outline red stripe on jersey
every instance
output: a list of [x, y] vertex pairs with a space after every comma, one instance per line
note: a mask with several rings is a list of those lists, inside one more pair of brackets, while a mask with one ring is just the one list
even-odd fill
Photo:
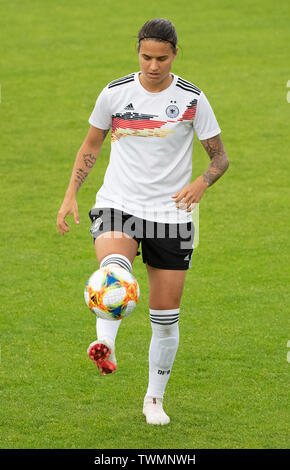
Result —
[[113, 117], [112, 124], [112, 132], [114, 132], [117, 128], [128, 129], [151, 129], [160, 128], [165, 125], [167, 121], [144, 120], [127, 120]]
[[189, 120], [193, 120], [195, 116], [197, 107], [197, 105], [192, 106], [194, 107], [187, 107], [189, 108], [185, 111], [180, 119], [178, 119], [178, 121]]

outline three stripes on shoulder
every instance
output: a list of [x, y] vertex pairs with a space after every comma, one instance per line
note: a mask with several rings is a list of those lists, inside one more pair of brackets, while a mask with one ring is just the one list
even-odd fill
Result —
[[201, 94], [201, 90], [197, 87], [191, 83], [179, 77], [177, 81], [176, 86], [186, 91], [188, 91], [196, 94], [199, 95]]
[[111, 88], [128, 83], [132, 81], [134, 81], [134, 73], [131, 74], [126, 76], [115, 80], [109, 83], [108, 88]]

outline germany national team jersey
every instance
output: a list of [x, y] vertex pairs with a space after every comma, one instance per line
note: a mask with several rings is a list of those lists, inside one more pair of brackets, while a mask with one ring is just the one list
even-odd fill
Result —
[[172, 75], [173, 79], [171, 85], [161, 92], [153, 93], [144, 89], [139, 80], [140, 71], [113, 81], [106, 86], [99, 95], [89, 121], [92, 126], [101, 129], [111, 129], [111, 153], [103, 184], [97, 193], [95, 207], [110, 207], [118, 209], [147, 220], [169, 223], [181, 223], [191, 220], [191, 214], [176, 208], [174, 200], [170, 198], [191, 181], [192, 173], [192, 152], [194, 133], [202, 140], [218, 135], [221, 131], [212, 109], [205, 95], [198, 87], [176, 75]]

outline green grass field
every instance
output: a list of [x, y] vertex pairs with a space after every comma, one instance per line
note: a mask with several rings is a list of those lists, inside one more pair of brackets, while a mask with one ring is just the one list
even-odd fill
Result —
[[[289, 381], [290, 365], [287, 361], [289, 330], [289, 189], [290, 104], [286, 100], [289, 75], [289, 2], [262, 0], [237, 2], [208, 0], [200, 2], [152, 0], [139, 4], [131, 0], [122, 3], [105, 0], [57, 1], [0, 0], [1, 94], [0, 114], [1, 164], [1, 373], [0, 448], [174, 449], [225, 448], [289, 448]], [[222, 130], [222, 137], [230, 159], [230, 168], [222, 180], [208, 190], [200, 204], [200, 238], [187, 279], [181, 307], [180, 345], [165, 397], [165, 408], [172, 422], [163, 428], [146, 425], [141, 406], [147, 385], [148, 353], [151, 331], [148, 310], [148, 283], [145, 266], [136, 258], [134, 272], [141, 286], [141, 299], [135, 313], [122, 323], [117, 340], [118, 373], [102, 378], [86, 355], [87, 345], [95, 339], [95, 318], [84, 304], [83, 291], [86, 280], [97, 266], [89, 230], [88, 214], [102, 181], [109, 157], [109, 138], [105, 143], [94, 169], [78, 195], [81, 224], [77, 227], [70, 218], [71, 233], [63, 237], [57, 232], [56, 217], [69, 181], [75, 156], [88, 130], [88, 119], [98, 94], [109, 81], [139, 69], [136, 48], [138, 30], [146, 20], [155, 17], [166, 17], [173, 21], [179, 35], [180, 52], [172, 70], [200, 87], [209, 98]], [[194, 178], [207, 168], [209, 159], [197, 140], [194, 150]]]

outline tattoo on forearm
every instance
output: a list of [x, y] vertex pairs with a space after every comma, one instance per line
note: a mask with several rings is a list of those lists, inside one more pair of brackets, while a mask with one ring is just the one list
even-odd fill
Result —
[[216, 181], [224, 174], [227, 169], [229, 165], [229, 160], [221, 141], [220, 137], [216, 135], [216, 137], [208, 139], [202, 143], [209, 156], [211, 161], [209, 166], [207, 170], [203, 175], [203, 180], [210, 186]]
[[84, 162], [86, 166], [86, 167], [91, 169], [94, 165], [96, 161], [97, 157], [95, 155], [91, 154], [84, 154], [83, 157]]
[[77, 192], [85, 180], [89, 173], [90, 172], [85, 172], [83, 169], [79, 168], [76, 171], [76, 177], [75, 181], [77, 184]]
[[[89, 171], [86, 171], [82, 168], [77, 168], [76, 171], [75, 181], [77, 184], [77, 192], [81, 186], [90, 172], [95, 163], [97, 159], [97, 155], [95, 155], [91, 153], [87, 153], [82, 155], [82, 159], [87, 170]], [[109, 131], [109, 129], [107, 130], [103, 130], [103, 134], [102, 136], [104, 141], [106, 136]]]
[[[98, 157], [93, 154], [83, 154], [83, 159], [86, 167], [90, 169], [93, 167], [96, 161], [97, 158]], [[103, 130], [103, 134], [102, 137], [103, 141], [105, 140], [107, 133], [108, 135], [109, 129], [107, 130]]]

